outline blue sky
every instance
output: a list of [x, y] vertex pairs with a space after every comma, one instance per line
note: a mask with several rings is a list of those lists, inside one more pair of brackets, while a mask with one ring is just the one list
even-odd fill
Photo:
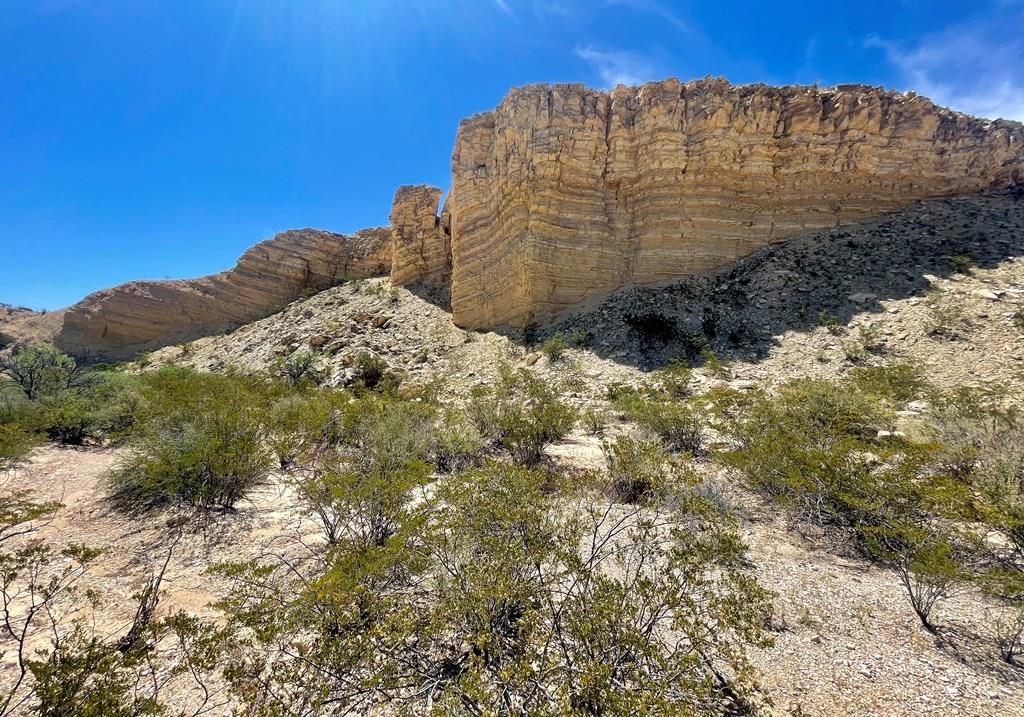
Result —
[[71, 303], [93, 290], [135, 278], [187, 277], [228, 268], [246, 247], [285, 228], [312, 226], [345, 232], [385, 223], [396, 185], [425, 182], [445, 187], [458, 119], [495, 106], [512, 85], [574, 81], [601, 88], [669, 77], [723, 76], [734, 82], [813, 83], [861, 82], [921, 92], [946, 105], [983, 116], [1024, 119], [1024, 3], [1018, 1], [754, 2], [671, 2], [667, 0], [0, 0], [0, 302], [52, 309]]

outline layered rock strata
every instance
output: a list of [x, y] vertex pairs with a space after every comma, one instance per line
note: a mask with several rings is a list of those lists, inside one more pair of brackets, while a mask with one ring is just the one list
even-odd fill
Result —
[[344, 236], [316, 230], [288, 231], [247, 251], [233, 270], [196, 280], [135, 282], [91, 295], [68, 310], [57, 343], [78, 354], [115, 357], [225, 329], [266, 316], [297, 297], [347, 279], [389, 274], [394, 285], [425, 287], [450, 305], [455, 323], [467, 328], [494, 328], [546, 321], [569, 308], [627, 285], [662, 285], [688, 275], [716, 273], [761, 247], [809, 230], [861, 220], [923, 199], [1020, 184], [1024, 170], [1024, 124], [983, 120], [938, 107], [923, 97], [859, 85], [832, 88], [736, 86], [715, 78], [683, 83], [673, 79], [604, 93], [577, 84], [535, 85], [512, 90], [496, 109], [467, 119], [460, 124], [452, 159], [452, 185], [439, 215], [440, 189], [423, 185], [399, 187], [390, 214], [391, 227]]
[[231, 270], [192, 280], [136, 281], [92, 294], [66, 311], [56, 342], [61, 348], [76, 355], [109, 358], [128, 358], [140, 351], [215, 333], [267, 316], [303, 294], [317, 292], [345, 280], [385, 275], [391, 268], [391, 238], [389, 229], [378, 228], [345, 235], [310, 229], [286, 231], [247, 250]]
[[685, 275], [713, 272], [765, 245], [806, 230], [853, 221], [895, 209], [922, 198], [970, 192], [1019, 181], [1024, 158], [1024, 128], [1020, 123], [982, 120], [937, 107], [924, 97], [857, 85], [823, 89], [807, 87], [732, 86], [723, 80], [663, 81], [604, 93], [575, 84], [530, 86], [513, 90], [496, 109], [462, 121], [453, 154], [450, 198], [452, 260], [451, 305], [455, 323], [465, 327], [496, 327], [544, 320], [573, 305], [628, 284], [660, 284]]
[[438, 216], [438, 208], [443, 189], [425, 185], [401, 186], [395, 195], [390, 216], [392, 243], [392, 261], [390, 280], [396, 286], [422, 285], [446, 291], [451, 283], [451, 243], [450, 226], [446, 209]]

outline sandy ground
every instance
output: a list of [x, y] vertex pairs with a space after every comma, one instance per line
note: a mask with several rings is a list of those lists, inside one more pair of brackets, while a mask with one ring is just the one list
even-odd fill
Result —
[[[1024, 671], [1000, 664], [986, 626], [988, 608], [981, 597], [968, 591], [940, 605], [937, 619], [944, 637], [938, 640], [921, 629], [893, 576], [862, 562], [839, 557], [810, 538], [803, 538], [757, 498], [727, 487], [762, 582], [778, 593], [773, 622], [775, 646], [752, 653], [761, 687], [773, 703], [772, 714], [842, 715], [887, 717], [929, 715], [1005, 717], [1024, 714]], [[116, 635], [128, 624], [133, 608], [131, 596], [163, 561], [176, 529], [167, 525], [173, 513], [153, 514], [142, 519], [115, 512], [104, 497], [100, 475], [118, 459], [116, 450], [39, 448], [15, 479], [18, 484], [32, 487], [42, 497], [60, 499], [65, 505], [39, 535], [57, 545], [77, 542], [106, 549], [82, 584], [101, 594], [100, 632]], [[163, 611], [184, 610], [208, 617], [217, 614], [209, 605], [226, 587], [204, 571], [213, 563], [256, 555], [263, 546], [309, 528], [300, 518], [293, 498], [279, 481], [272, 481], [232, 514], [207, 527], [194, 522], [184, 525], [164, 583]], [[594, 468], [601, 463], [600, 445], [595, 438], [577, 435], [552, 450], [553, 457], [565, 464]], [[176, 687], [185, 701], [195, 698], [194, 687], [185, 681]]]

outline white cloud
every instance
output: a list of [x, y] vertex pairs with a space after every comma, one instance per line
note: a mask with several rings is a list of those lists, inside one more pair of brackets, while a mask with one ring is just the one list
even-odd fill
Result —
[[655, 73], [652, 63], [642, 56], [632, 52], [615, 50], [600, 50], [590, 46], [576, 48], [575, 54], [588, 63], [601, 79], [605, 88], [613, 88], [620, 84], [631, 86], [638, 85], [653, 78]]
[[925, 36], [915, 43], [902, 43], [871, 36], [865, 42], [867, 47], [882, 49], [887, 60], [901, 73], [905, 87], [928, 97], [938, 104], [981, 117], [1024, 120], [1024, 41], [1020, 33], [991, 23], [952, 26], [941, 32]]

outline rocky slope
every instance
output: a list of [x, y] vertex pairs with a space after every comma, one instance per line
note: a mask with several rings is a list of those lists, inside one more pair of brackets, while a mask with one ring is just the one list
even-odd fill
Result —
[[[808, 233], [758, 252], [722, 276], [688, 278], [661, 288], [628, 288], [613, 293], [596, 307], [572, 314], [538, 333], [537, 342], [557, 331], [587, 345], [567, 351], [568, 360], [552, 363], [519, 335], [460, 329], [445, 309], [405, 288], [389, 288], [386, 278], [347, 283], [290, 305], [278, 313], [227, 334], [200, 339], [185, 347], [168, 347], [151, 355], [154, 363], [181, 363], [205, 370], [273, 371], [276, 362], [298, 351], [312, 351], [330, 384], [343, 385], [350, 377], [352, 364], [361, 351], [378, 355], [416, 384], [443, 377], [451, 396], [464, 396], [472, 386], [489, 383], [500, 361], [529, 365], [542, 373], [572, 379], [577, 400], [603, 400], [609, 382], [639, 383], [648, 371], [680, 356], [696, 364], [698, 381], [706, 388], [720, 383], [773, 385], [801, 375], [833, 379], [856, 366], [906, 360], [919, 365], [928, 379], [941, 386], [999, 383], [1024, 392], [1024, 201], [1002, 193], [924, 201], [882, 219]], [[723, 373], [703, 364], [699, 349], [706, 343], [729, 368]], [[670, 327], [665, 333], [647, 331], [651, 324]]]
[[32, 343], [51, 340], [60, 331], [63, 320], [63, 311], [37, 311], [24, 307], [0, 304], [0, 351], [9, 345]]
[[390, 232], [386, 229], [368, 229], [349, 236], [311, 229], [286, 231], [247, 250], [233, 269], [195, 280], [139, 281], [94, 293], [67, 310], [56, 343], [63, 349], [76, 355], [126, 359], [138, 352], [233, 328], [273, 313], [299, 296], [318, 292], [343, 280], [379, 275], [388, 271], [391, 264]]

